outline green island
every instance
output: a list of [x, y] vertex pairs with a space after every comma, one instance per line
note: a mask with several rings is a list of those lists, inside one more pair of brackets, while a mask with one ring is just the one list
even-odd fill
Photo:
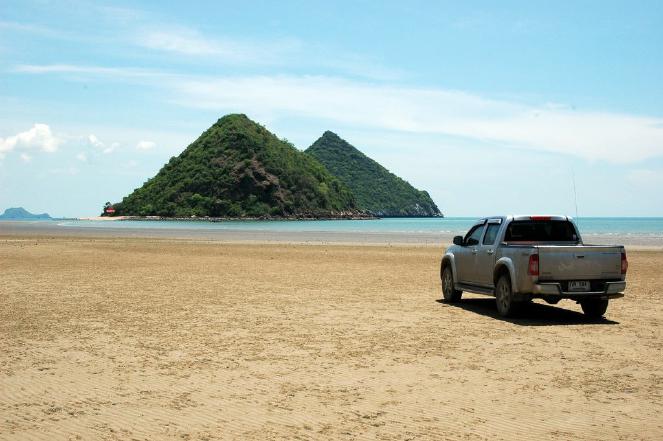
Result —
[[[441, 214], [426, 192], [419, 191], [328, 131], [304, 153], [285, 140], [280, 139], [263, 127], [242, 114], [230, 114], [221, 118], [183, 151], [179, 156], [171, 158], [157, 174], [118, 203], [105, 205], [102, 216], [154, 217], [165, 218], [370, 218], [382, 216], [432, 216]], [[339, 155], [334, 161], [332, 155]]]
[[305, 151], [322, 163], [332, 174], [338, 178], [351, 189], [356, 199], [358, 207], [362, 210], [378, 217], [429, 217], [442, 215], [440, 211], [427, 192], [418, 190], [404, 180], [390, 172], [384, 167], [332, 132], [327, 131]]

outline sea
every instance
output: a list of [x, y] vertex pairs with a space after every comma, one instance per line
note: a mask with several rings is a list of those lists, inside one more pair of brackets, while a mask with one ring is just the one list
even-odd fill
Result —
[[[213, 222], [201, 220], [189, 221], [127, 220], [117, 221], [71, 220], [54, 221], [61, 227], [135, 229], [208, 230], [284, 232], [292, 233], [301, 232], [393, 233], [441, 234], [446, 235], [464, 234], [477, 218], [473, 217], [446, 217], [442, 218], [390, 218], [370, 220], [261, 220], [217, 221]], [[576, 220], [582, 236], [650, 237], [663, 238], [663, 217], [584, 217]]]

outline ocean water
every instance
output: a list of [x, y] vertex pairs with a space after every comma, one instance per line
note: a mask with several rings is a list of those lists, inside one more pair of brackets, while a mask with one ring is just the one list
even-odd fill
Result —
[[[446, 217], [444, 218], [394, 218], [370, 220], [308, 220], [304, 221], [288, 220], [274, 220], [268, 221], [258, 220], [209, 222], [203, 221], [96, 221], [78, 220], [56, 221], [61, 226], [105, 228], [213, 230], [293, 232], [356, 232], [379, 233], [405, 233], [464, 234], [477, 218], [473, 217]], [[663, 217], [587, 217], [576, 220], [582, 236], [602, 235], [663, 237]]]

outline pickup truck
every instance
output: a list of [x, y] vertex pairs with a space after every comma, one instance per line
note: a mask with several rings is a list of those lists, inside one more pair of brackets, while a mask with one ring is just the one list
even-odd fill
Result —
[[447, 248], [442, 258], [440, 272], [444, 300], [451, 303], [460, 300], [463, 291], [495, 296], [498, 313], [504, 317], [514, 315], [525, 304], [536, 297], [554, 305], [562, 299], [569, 299], [578, 302], [586, 316], [596, 318], [604, 316], [610, 299], [622, 297], [626, 287], [627, 257], [623, 246], [584, 245], [577, 227], [572, 218], [564, 216], [494, 216], [478, 220], [465, 235], [453, 237], [453, 245]]

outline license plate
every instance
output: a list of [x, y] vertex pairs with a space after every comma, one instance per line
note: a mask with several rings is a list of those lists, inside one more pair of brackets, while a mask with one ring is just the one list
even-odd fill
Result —
[[569, 284], [569, 291], [589, 291], [590, 289], [590, 282], [588, 281], [570, 281]]

